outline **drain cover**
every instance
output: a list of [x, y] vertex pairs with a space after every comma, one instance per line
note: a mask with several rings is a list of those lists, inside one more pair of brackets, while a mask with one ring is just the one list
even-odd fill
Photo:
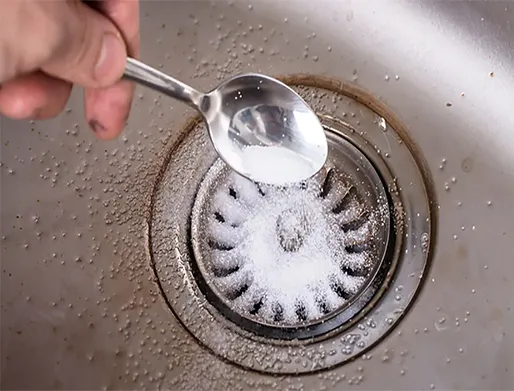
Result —
[[[304, 338], [328, 331], [326, 327], [316, 327], [339, 315], [360, 295], [366, 292], [382, 263], [388, 247], [390, 234], [389, 203], [382, 181], [370, 162], [362, 153], [343, 137], [327, 129], [330, 157], [324, 170], [314, 178], [298, 186], [286, 188], [258, 185], [236, 174], [219, 161], [210, 169], [200, 187], [192, 214], [192, 235], [195, 261], [208, 289], [205, 293], [216, 303], [221, 312], [250, 331], [269, 337], [286, 338]], [[334, 327], [341, 326], [344, 316], [330, 324]], [[242, 318], [252, 322], [241, 322]]]
[[270, 373], [304, 373], [328, 368], [356, 357], [381, 340], [397, 323], [413, 301], [428, 264], [433, 213], [429, 203], [427, 180], [422, 159], [399, 121], [378, 102], [355, 87], [321, 78], [297, 76], [286, 79], [319, 114], [329, 141], [329, 157], [327, 166], [314, 178], [293, 188], [280, 188], [257, 185], [234, 174], [219, 160], [209, 141], [204, 125], [198, 120], [192, 122], [172, 145], [154, 190], [149, 230], [149, 252], [160, 289], [170, 309], [190, 333], [203, 345], [220, 357], [243, 367]]

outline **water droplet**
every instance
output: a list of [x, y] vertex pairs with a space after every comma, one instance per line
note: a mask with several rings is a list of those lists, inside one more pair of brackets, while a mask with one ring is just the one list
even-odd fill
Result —
[[386, 121], [383, 117], [380, 117], [379, 121], [378, 119], [378, 125], [380, 129], [384, 132], [388, 131], [387, 130], [387, 125]]
[[423, 233], [421, 236], [421, 248], [423, 253], [425, 253], [428, 251], [429, 243], [429, 237], [428, 233]]
[[385, 81], [389, 81], [390, 79], [389, 75], [385, 75], [384, 79]]

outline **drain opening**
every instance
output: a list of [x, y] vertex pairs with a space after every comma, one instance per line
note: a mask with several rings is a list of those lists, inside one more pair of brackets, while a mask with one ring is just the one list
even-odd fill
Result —
[[[383, 260], [389, 244], [390, 230], [388, 198], [380, 177], [362, 153], [347, 140], [327, 130], [331, 153], [325, 169], [312, 179], [292, 187], [285, 188], [256, 184], [227, 169], [221, 161], [214, 164], [202, 183], [193, 209], [192, 234], [196, 264], [207, 295], [221, 312], [240, 325], [250, 325], [250, 331], [264, 330], [267, 337], [277, 334], [269, 331], [277, 328], [292, 331], [288, 334], [292, 338], [313, 336], [312, 328], [343, 312], [372, 282]], [[301, 334], [294, 332], [301, 329], [308, 332]], [[334, 327], [341, 324], [332, 321]]]

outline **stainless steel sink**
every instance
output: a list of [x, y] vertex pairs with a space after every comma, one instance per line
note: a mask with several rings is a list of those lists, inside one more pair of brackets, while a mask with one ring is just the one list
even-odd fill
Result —
[[[514, 240], [514, 117], [513, 4], [508, 2], [299, 1], [237, 1], [141, 2], [143, 60], [200, 88], [206, 91], [231, 74], [250, 70], [278, 76], [296, 85], [322, 115], [329, 114], [342, 120], [344, 130], [353, 129], [372, 144], [369, 152], [390, 167], [391, 178], [398, 177], [401, 165], [416, 164], [429, 204], [420, 203], [409, 182], [400, 178], [399, 191], [407, 216], [427, 216], [426, 235], [411, 242], [419, 257], [425, 239], [427, 267], [411, 277], [411, 290], [404, 309], [395, 319], [376, 307], [377, 329], [389, 328], [373, 342], [333, 365], [312, 365], [311, 350], [302, 350], [304, 343], [319, 352], [330, 353], [321, 340], [269, 341], [257, 331], [239, 330], [231, 317], [218, 312], [206, 293], [184, 301], [193, 273], [184, 268], [189, 248], [187, 231], [192, 207], [199, 184], [216, 157], [188, 108], [156, 93], [138, 88], [126, 132], [115, 142], [97, 142], [83, 120], [80, 91], [75, 91], [66, 112], [52, 121], [18, 122], [1, 117], [1, 385], [3, 389], [175, 389], [184, 390], [281, 389], [286, 390], [395, 389], [514, 389], [514, 258], [511, 246]], [[269, 370], [259, 359], [263, 343], [275, 352], [298, 349], [298, 355]], [[390, 273], [389, 291], [375, 305], [386, 306], [402, 275]], [[331, 330], [339, 355], [352, 341]], [[376, 146], [369, 138], [376, 137], [383, 120], [393, 127]], [[242, 335], [249, 341], [237, 356], [229, 349]], [[422, 220], [404, 220], [405, 232], [418, 229]], [[156, 219], [154, 211], [166, 211], [166, 199], [176, 212]], [[369, 313], [358, 326], [374, 334]], [[398, 158], [405, 141], [413, 160]], [[191, 319], [205, 309], [210, 315], [195, 322]], [[233, 334], [217, 333], [219, 323]], [[402, 256], [403, 266], [411, 262], [410, 254]]]

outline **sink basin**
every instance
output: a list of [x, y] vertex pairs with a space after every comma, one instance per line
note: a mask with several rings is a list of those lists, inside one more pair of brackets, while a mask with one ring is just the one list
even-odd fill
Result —
[[[197, 164], [195, 156], [215, 156], [195, 124], [190, 108], [138, 86], [126, 131], [114, 142], [98, 142], [84, 123], [80, 91], [74, 91], [66, 111], [56, 119], [39, 122], [15, 121], [1, 117], [1, 345], [1, 387], [7, 389], [133, 389], [162, 388], [186, 390], [285, 389], [509, 389], [514, 388], [514, 279], [514, 260], [510, 245], [514, 240], [514, 119], [511, 113], [514, 100], [513, 22], [514, 12], [511, 2], [464, 2], [307, 1], [261, 2], [141, 2], [142, 60], [203, 90], [209, 90], [228, 76], [245, 71], [260, 72], [290, 80], [329, 80], [346, 97], [359, 90], [358, 103], [346, 102], [352, 113], [344, 113], [334, 97], [333, 114], [347, 121], [366, 139], [368, 132], [364, 127], [367, 107], [383, 107], [406, 133], [411, 153], [426, 187], [430, 213], [430, 247], [426, 266], [407, 301], [408, 309], [394, 320], [394, 326], [350, 361], [321, 368], [310, 364], [310, 351], [303, 351], [302, 345], [311, 342], [294, 338], [283, 343], [300, 353], [282, 361], [298, 365], [298, 373], [272, 374], [252, 359], [263, 336], [253, 336], [252, 330], [235, 330], [249, 339], [243, 365], [227, 351], [213, 349], [198, 335], [206, 330], [216, 340], [216, 321], [234, 330], [233, 318], [222, 316], [211, 306], [208, 294], [175, 305], [166, 284], [179, 296], [188, 286], [178, 275], [194, 275], [178, 268], [190, 238], [172, 227], [179, 219], [186, 227], [198, 184], [213, 161]], [[182, 205], [173, 194], [187, 188], [191, 195], [185, 209], [167, 217], [162, 247], [156, 246], [152, 211], [163, 200]], [[158, 182], [167, 179], [166, 166], [181, 163], [176, 175], [168, 178], [171, 190], [161, 192]], [[196, 324], [190, 320], [196, 306], [206, 309], [212, 318]], [[416, 204], [405, 195], [410, 183], [403, 182], [400, 189], [405, 205]], [[218, 346], [233, 343], [219, 334]], [[315, 349], [325, 352], [326, 346], [316, 340]], [[168, 254], [161, 251], [176, 243], [175, 250]], [[387, 147], [380, 155], [387, 166]], [[191, 142], [198, 150], [179, 147]], [[396, 283], [398, 276], [391, 274], [391, 289]], [[158, 251], [163, 264], [155, 266]], [[405, 210], [415, 216], [419, 210]]]

